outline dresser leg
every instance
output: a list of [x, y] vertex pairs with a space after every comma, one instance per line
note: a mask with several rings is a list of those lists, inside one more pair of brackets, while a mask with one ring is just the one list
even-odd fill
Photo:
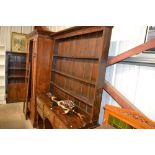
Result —
[[39, 129], [39, 125], [38, 120], [39, 122], [39, 116], [37, 112], [37, 129]]
[[45, 129], [45, 119], [43, 119], [43, 129]]

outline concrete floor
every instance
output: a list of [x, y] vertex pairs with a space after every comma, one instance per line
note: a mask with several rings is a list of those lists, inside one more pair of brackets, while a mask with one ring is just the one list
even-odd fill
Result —
[[23, 111], [23, 103], [12, 103], [10, 104], [0, 104], [0, 129], [31, 129], [32, 127], [32, 126], [29, 120], [25, 120], [25, 117]]

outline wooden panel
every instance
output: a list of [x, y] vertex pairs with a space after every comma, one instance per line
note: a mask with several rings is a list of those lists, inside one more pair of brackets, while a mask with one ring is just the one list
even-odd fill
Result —
[[22, 84], [17, 84], [17, 95], [18, 101], [24, 101], [25, 99], [26, 92], [25, 83], [20, 83]]
[[17, 86], [16, 84], [9, 84], [7, 87], [8, 91], [7, 96], [7, 103], [15, 102], [17, 99], [17, 94], [16, 90]]
[[37, 105], [36, 107], [36, 95], [42, 93], [48, 92], [50, 88], [51, 68], [52, 59], [53, 51], [53, 40], [48, 35], [52, 33], [53, 32], [36, 30], [34, 31], [28, 35], [27, 40], [28, 38], [27, 53], [27, 59], [26, 64], [27, 62], [27, 67], [28, 69], [28, 65], [31, 64], [31, 68], [30, 85], [29, 92], [30, 108], [31, 106], [30, 113], [30, 118], [33, 125], [34, 126], [35, 125]]
[[100, 94], [96, 95], [97, 90], [103, 85], [106, 63], [108, 55], [108, 51], [110, 42], [111, 32], [112, 27], [75, 27], [70, 29], [59, 32], [51, 36], [55, 38], [54, 47], [54, 52], [52, 69], [51, 88], [51, 92], [59, 98], [62, 99], [69, 99], [75, 102], [76, 106], [83, 111], [89, 116], [90, 121], [97, 122], [99, 115], [102, 92]]
[[24, 83], [20, 83], [16, 84], [12, 83], [13, 84], [8, 84], [8, 90], [7, 103], [19, 102], [24, 101], [25, 97], [25, 91], [26, 93], [25, 88], [25, 84]]
[[117, 119], [118, 120], [113, 123], [116, 124], [116, 128], [118, 125], [119, 129], [120, 127], [123, 128], [125, 124], [123, 123], [125, 122], [129, 128], [144, 129], [155, 129], [155, 123], [147, 118], [148, 117], [145, 117], [139, 113], [132, 110], [121, 108], [106, 104], [105, 107], [105, 113], [104, 120], [103, 124], [107, 124], [111, 122], [109, 122], [110, 116], [111, 116]]
[[78, 27], [79, 26], [71, 28], [64, 30], [60, 31], [55, 34], [54, 34], [50, 36], [54, 36], [56, 40], [57, 39], [61, 39], [70, 37], [82, 35], [92, 33], [98, 31], [103, 31], [103, 27], [101, 26], [88, 27], [84, 26], [80, 26]]
[[48, 38], [38, 38], [37, 44], [38, 44], [37, 50], [38, 48], [37, 55], [37, 86], [36, 88], [39, 93], [39, 91], [42, 92], [46, 92], [48, 91], [50, 87], [49, 82], [50, 84], [50, 74], [48, 74], [52, 71], [50, 71], [51, 63], [51, 59], [50, 59], [52, 55], [52, 47], [53, 43], [52, 39]]

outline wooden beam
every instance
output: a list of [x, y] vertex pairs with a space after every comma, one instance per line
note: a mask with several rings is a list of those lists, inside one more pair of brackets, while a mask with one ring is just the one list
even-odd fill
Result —
[[103, 88], [116, 102], [123, 108], [136, 111], [144, 115], [140, 110], [136, 107], [124, 96], [115, 88], [107, 81], [105, 79], [104, 83]]
[[107, 66], [114, 64], [123, 60], [132, 56], [140, 53], [147, 50], [155, 47], [155, 39], [153, 39], [145, 43], [131, 49], [127, 51], [112, 58], [107, 61]]
[[135, 111], [139, 113], [147, 120], [149, 121], [147, 122], [152, 122], [155, 126], [155, 122], [150, 119], [144, 114], [136, 107], [124, 96], [115, 88], [107, 81], [105, 79], [103, 87], [98, 90], [98, 92], [103, 91], [103, 89], [118, 103], [121, 107], [127, 109]]

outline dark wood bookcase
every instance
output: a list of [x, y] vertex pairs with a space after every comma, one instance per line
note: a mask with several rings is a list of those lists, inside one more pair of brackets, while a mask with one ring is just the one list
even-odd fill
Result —
[[[108, 53], [110, 42], [112, 27], [94, 26], [87, 27], [85, 26], [78, 26], [80, 27], [75, 27], [62, 31], [56, 33], [50, 36], [54, 38], [54, 48], [53, 63], [51, 69], [51, 93], [61, 99], [70, 99], [76, 104], [77, 108], [84, 112], [89, 118], [85, 124], [97, 123], [99, 115], [102, 96], [102, 92], [98, 92], [103, 85], [105, 74], [106, 62], [108, 57]], [[78, 128], [78, 126], [75, 127]]]
[[6, 54], [6, 82], [7, 90], [6, 88], [7, 98], [7, 103], [19, 102], [24, 101], [25, 97], [25, 81], [26, 63], [26, 53], [18, 53], [7, 51]]

